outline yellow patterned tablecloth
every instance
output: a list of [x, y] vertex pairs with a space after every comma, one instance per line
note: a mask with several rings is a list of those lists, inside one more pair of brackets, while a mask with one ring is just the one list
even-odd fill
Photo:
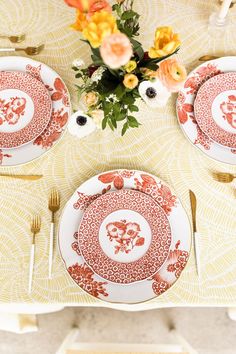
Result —
[[[109, 131], [99, 131], [80, 141], [66, 133], [57, 146], [38, 160], [23, 166], [12, 168], [2, 168], [0, 172], [35, 174], [42, 173], [44, 178], [36, 182], [27, 182], [4, 178], [0, 178], [0, 302], [5, 303], [60, 303], [64, 305], [95, 306], [105, 306], [132, 310], [158, 307], [177, 306], [236, 306], [236, 200], [233, 185], [220, 184], [212, 180], [208, 170], [213, 169], [236, 172], [236, 167], [230, 166], [211, 160], [200, 151], [192, 146], [183, 134], [178, 124], [175, 112], [175, 95], [164, 109], [149, 110], [145, 105], [141, 105], [138, 117], [142, 123], [141, 128], [130, 130], [123, 138]], [[50, 282], [47, 276], [50, 215], [47, 209], [47, 200], [50, 187], [57, 186], [60, 190], [63, 206], [74, 191], [83, 181], [100, 172], [117, 168], [126, 168], [144, 170], [159, 176], [175, 188], [185, 207], [189, 211], [188, 189], [192, 189], [196, 193], [198, 201], [198, 223], [201, 236], [201, 256], [202, 278], [198, 279], [195, 272], [194, 256], [192, 251], [190, 260], [179, 281], [168, 291], [160, 297], [141, 305], [113, 305], [98, 301], [81, 291], [68, 275], [58, 253], [54, 258], [53, 278]], [[70, 67], [73, 59], [80, 57], [89, 62], [89, 51], [87, 45], [79, 41], [79, 34], [67, 28], [74, 20], [74, 10], [66, 6], [62, 0], [0, 0], [0, 33], [26, 33], [28, 44], [46, 43], [46, 48], [36, 59], [47, 64], [57, 71], [65, 81], [71, 93], [73, 108], [77, 108], [74, 74]], [[172, 25], [175, 30], [180, 33], [182, 40], [180, 55], [189, 70], [199, 64], [197, 58], [204, 54], [236, 54], [236, 33], [235, 29], [236, 7], [230, 10], [231, 25], [224, 33], [211, 37], [207, 28], [209, 16], [213, 11], [218, 1], [192, 0], [136, 0], [136, 9], [142, 14], [140, 39], [148, 48], [152, 42], [156, 26], [165, 24]], [[42, 230], [37, 239], [36, 260], [32, 296], [27, 294], [30, 241], [29, 224], [31, 215], [38, 211], [42, 216]], [[8, 41], [2, 40], [0, 46], [9, 45]]]

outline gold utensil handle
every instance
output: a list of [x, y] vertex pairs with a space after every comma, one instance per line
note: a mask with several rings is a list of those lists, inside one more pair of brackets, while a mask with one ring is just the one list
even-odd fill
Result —
[[43, 177], [43, 175], [14, 175], [4, 174], [0, 174], [0, 177], [7, 177], [19, 179], [25, 180], [29, 180], [34, 181], [32, 180], [37, 180]]
[[219, 56], [209, 55], [205, 55], [203, 56], [202, 56], [197, 60], [202, 61], [207, 61], [217, 59], [221, 57]]

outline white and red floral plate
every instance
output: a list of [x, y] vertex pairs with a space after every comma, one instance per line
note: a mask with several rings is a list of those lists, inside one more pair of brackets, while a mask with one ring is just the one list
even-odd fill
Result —
[[26, 57], [12, 56], [8, 57], [0, 57], [0, 71], [18, 71], [29, 74], [45, 85], [50, 95], [52, 103], [52, 112], [50, 120], [45, 130], [37, 138], [30, 142], [16, 148], [6, 149], [0, 149], [0, 165], [5, 166], [13, 166], [27, 163], [41, 156], [57, 143], [62, 135], [66, 127], [66, 125], [70, 115], [70, 103], [68, 91], [64, 83], [57, 73], [45, 64], [38, 62]]
[[[99, 174], [91, 178], [80, 186], [74, 193], [67, 203], [62, 213], [58, 235], [58, 244], [60, 252], [66, 268], [70, 276], [78, 286], [91, 295], [99, 299], [114, 303], [125, 303], [129, 304], [143, 302], [160, 295], [169, 289], [177, 280], [180, 276], [187, 263], [191, 246], [191, 230], [188, 217], [181, 203], [169, 186], [158, 178], [145, 172], [125, 170], [117, 170]], [[148, 279], [130, 284], [118, 284], [105, 279], [95, 273], [87, 264], [81, 254], [78, 243], [78, 229], [85, 210], [96, 199], [109, 191], [118, 191], [116, 190], [129, 189], [136, 190], [149, 195], [159, 204], [166, 214], [171, 228], [171, 242], [169, 254], [159, 271]]]
[[201, 65], [191, 72], [188, 77], [183, 88], [178, 95], [177, 104], [177, 114], [181, 128], [193, 145], [196, 146], [208, 156], [218, 161], [234, 165], [236, 164], [236, 149], [230, 148], [223, 146], [209, 138], [200, 128], [196, 120], [194, 112], [194, 101], [200, 87], [209, 79], [217, 75], [229, 72], [233, 72], [236, 71], [236, 57], [223, 57], [218, 59], [206, 62]]
[[131, 283], [149, 278], [155, 274], [160, 268], [168, 256], [171, 240], [171, 231], [169, 222], [165, 212], [153, 198], [146, 194], [133, 190], [123, 189], [118, 191], [106, 193], [99, 197], [88, 206], [85, 211], [78, 230], [78, 242], [80, 251], [86, 262], [95, 273], [107, 280], [117, 283], [126, 284]]
[[42, 82], [41, 82], [29, 74], [21, 72], [9, 71], [1, 71], [0, 74], [0, 148], [14, 148], [27, 143], [38, 137], [44, 130], [47, 126], [51, 117], [52, 105], [52, 101], [49, 92]]
[[197, 93], [194, 103], [194, 112], [196, 120], [201, 130], [214, 141], [224, 146], [236, 149], [236, 73], [231, 73], [218, 74], [214, 77], [206, 81], [200, 88]]

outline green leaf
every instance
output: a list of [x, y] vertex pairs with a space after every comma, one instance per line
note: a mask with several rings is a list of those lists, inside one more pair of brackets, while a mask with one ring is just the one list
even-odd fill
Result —
[[127, 121], [123, 126], [121, 134], [123, 136], [126, 132], [129, 127], [129, 125]]
[[114, 94], [118, 97], [116, 98], [121, 99], [126, 93], [125, 89], [123, 84], [119, 84], [114, 91]]
[[131, 116], [129, 116], [127, 117], [128, 121], [130, 127], [138, 127], [140, 124], [135, 117]]
[[135, 105], [130, 105], [129, 107], [129, 111], [132, 112], [138, 112], [139, 110], [137, 106]]
[[111, 120], [108, 120], [108, 124], [112, 131], [114, 131], [114, 126], [112, 124]]
[[120, 113], [116, 118], [117, 121], [121, 121], [125, 119], [127, 116], [128, 115], [124, 113]]
[[110, 118], [112, 124], [114, 128], [117, 128], [117, 125], [116, 118], [113, 114]]
[[107, 124], [108, 116], [105, 116], [102, 121], [102, 129], [104, 130], [105, 129]]
[[138, 55], [140, 60], [142, 60], [144, 55], [144, 51], [142, 47], [141, 43], [132, 38], [130, 40], [132, 44], [134, 53], [138, 53], [136, 54]]
[[122, 102], [124, 104], [131, 105], [135, 102], [135, 98], [131, 95], [133, 94], [129, 95], [131, 94], [125, 94], [127, 95], [123, 97]]
[[159, 66], [154, 62], [149, 62], [142, 67], [145, 67], [151, 70], [156, 71], [157, 70]]
[[122, 21], [123, 20], [133, 19], [135, 17], [139, 17], [139, 15], [135, 12], [132, 10], [127, 10], [129, 11], [124, 11], [121, 17]]

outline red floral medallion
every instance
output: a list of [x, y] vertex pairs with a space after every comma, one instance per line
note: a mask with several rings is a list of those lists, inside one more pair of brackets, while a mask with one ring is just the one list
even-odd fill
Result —
[[139, 234], [141, 230], [140, 226], [138, 223], [134, 222], [126, 222], [126, 220], [120, 220], [122, 221], [118, 221], [112, 222], [106, 225], [107, 235], [108, 236], [110, 241], [116, 241], [114, 242], [118, 244], [114, 246], [115, 254], [116, 254], [120, 252], [130, 253], [136, 246], [143, 246], [146, 239]]
[[10, 125], [15, 125], [19, 120], [25, 114], [26, 100], [25, 98], [21, 97], [12, 97], [7, 101], [3, 99], [0, 99], [0, 125], [1, 125], [5, 122], [9, 124]]

